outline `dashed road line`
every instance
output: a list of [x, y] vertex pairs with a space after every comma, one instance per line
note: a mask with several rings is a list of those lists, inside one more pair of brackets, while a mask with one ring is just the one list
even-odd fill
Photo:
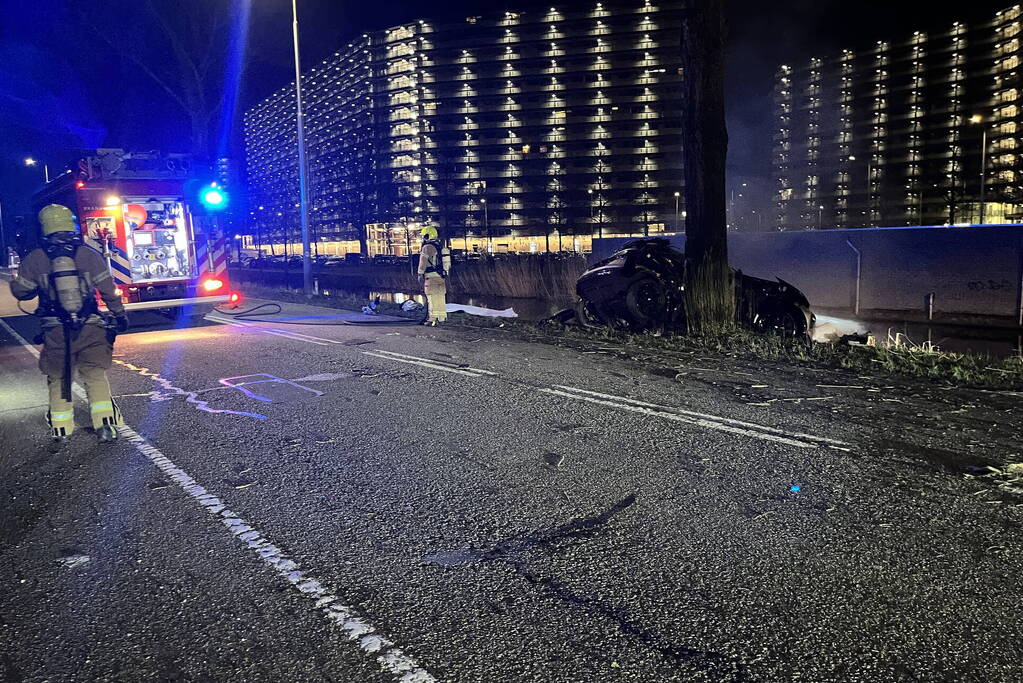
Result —
[[487, 376], [493, 376], [497, 374], [490, 371], [456, 365], [440, 361], [379, 350], [373, 351], [362, 351], [363, 354], [387, 360], [420, 366], [428, 368], [476, 378]]
[[256, 331], [281, 337], [316, 345], [325, 346], [342, 343], [341, 341], [309, 335], [288, 330], [278, 330], [254, 323], [228, 319], [210, 314], [206, 316], [206, 319], [212, 321], [232, 326], [252, 329]]
[[629, 398], [625, 398], [593, 391], [559, 385], [555, 385], [555, 389], [616, 403], [618, 407], [634, 406], [659, 411], [665, 411], [697, 419], [708, 420], [747, 429], [776, 435], [782, 437], [826, 445], [849, 446], [847, 442], [829, 438], [796, 432], [791, 432], [755, 423], [673, 407], [663, 406]]
[[[381, 668], [394, 676], [399, 683], [436, 683], [437, 679], [425, 670], [417, 661], [380, 632], [354, 608], [341, 603], [337, 597], [337, 591], [317, 579], [266, 537], [260, 530], [231, 510], [223, 499], [201, 485], [137, 432], [128, 426], [119, 426], [118, 430], [121, 436], [187, 494], [208, 514], [212, 516], [247, 549], [284, 579], [304, 597], [314, 602], [315, 609], [366, 654], [375, 658]], [[39, 357], [39, 351], [0, 318], [0, 325], [34, 356]], [[76, 383], [73, 390], [80, 399], [86, 399], [85, 391]]]
[[440, 361], [434, 358], [420, 358], [417, 356], [409, 356], [406, 354], [400, 354], [395, 351], [385, 351], [382, 349], [375, 349], [376, 353], [383, 354], [397, 358], [403, 358], [416, 361], [424, 361], [437, 365], [441, 365], [451, 368], [456, 368], [460, 370], [467, 370], [481, 374], [497, 375], [497, 373], [491, 370], [484, 370], [454, 363], [450, 363], [446, 361]]
[[[760, 424], [668, 406], [561, 385], [550, 387], [532, 386], [534, 390], [548, 394], [688, 424], [805, 449], [812, 449], [824, 446], [847, 451], [847, 443], [839, 440], [797, 432], [791, 432]], [[498, 373], [436, 360], [376, 349], [372, 351], [361, 351], [365, 355], [476, 378], [486, 376], [499, 377]]]

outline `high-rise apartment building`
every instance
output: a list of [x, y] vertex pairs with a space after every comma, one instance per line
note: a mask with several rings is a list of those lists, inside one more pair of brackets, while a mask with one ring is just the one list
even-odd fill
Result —
[[1023, 102], [1020, 98], [1020, 6], [998, 12], [991, 21], [969, 25], [958, 22], [939, 30], [916, 32], [897, 42], [878, 42], [871, 49], [814, 59], [800, 69], [782, 65], [777, 76], [775, 99], [779, 127], [775, 137], [773, 162], [777, 186], [775, 226], [781, 230], [847, 227], [1019, 222], [1023, 215], [1022, 169], [1019, 162]]
[[[353, 237], [361, 225], [376, 224], [376, 229], [432, 223], [462, 244], [466, 235], [638, 234], [674, 229], [679, 224], [682, 175], [680, 59], [681, 5], [679, 0], [635, 0], [468, 17], [454, 24], [435, 25], [425, 20], [366, 34], [303, 75], [313, 228], [319, 235]], [[253, 217], [267, 232], [298, 222], [294, 86], [279, 91], [246, 113], [245, 128]]]

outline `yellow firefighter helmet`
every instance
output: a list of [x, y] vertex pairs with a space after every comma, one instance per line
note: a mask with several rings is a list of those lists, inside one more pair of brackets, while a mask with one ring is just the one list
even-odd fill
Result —
[[436, 227], [427, 225], [421, 228], [421, 236], [424, 241], [428, 241], [435, 240], [439, 239], [439, 233]]
[[77, 232], [77, 228], [74, 215], [68, 207], [57, 204], [48, 204], [37, 214], [42, 228], [43, 237], [62, 232]]

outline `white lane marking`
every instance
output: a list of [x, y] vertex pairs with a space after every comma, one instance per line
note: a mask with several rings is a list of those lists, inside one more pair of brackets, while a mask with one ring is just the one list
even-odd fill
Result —
[[801, 440], [833, 445], [848, 446], [847, 442], [834, 439], [796, 432], [788, 432], [776, 428], [735, 419], [692, 411], [681, 408], [658, 405], [631, 398], [625, 398], [567, 386], [555, 385], [557, 389], [592, 396], [606, 400], [620, 402], [661, 411], [667, 411], [689, 416], [728, 424]]
[[392, 674], [402, 683], [430, 683], [437, 680], [422, 668], [416, 660], [377, 631], [376, 627], [358, 614], [355, 608], [342, 604], [336, 596], [337, 591], [317, 579], [267, 538], [265, 534], [231, 510], [221, 498], [204, 487], [131, 428], [122, 426], [117, 429], [123, 437], [173, 481], [201, 507], [218, 521], [251, 552], [289, 583], [304, 597], [315, 602], [315, 608], [365, 653], [374, 656], [382, 668]]
[[312, 344], [323, 346], [329, 345], [324, 342], [308, 339], [296, 334], [285, 331], [273, 330], [250, 324], [237, 322], [231, 322], [216, 320], [227, 325], [242, 328], [248, 328], [259, 333], [263, 333]]
[[258, 332], [269, 334], [304, 342], [324, 346], [333, 343], [341, 343], [336, 341], [311, 336], [288, 330], [281, 330], [273, 329], [259, 325], [255, 323], [223, 319], [218, 317], [211, 316], [207, 316], [207, 319], [231, 326], [246, 328], [250, 328]]
[[416, 359], [418, 360], [400, 358], [387, 355], [374, 351], [362, 351], [363, 354], [391, 361], [411, 364], [428, 368], [476, 378], [485, 376], [477, 372], [459, 368], [438, 364], [426, 359]]
[[341, 344], [341, 341], [318, 337], [288, 330], [282, 330], [274, 329], [250, 322], [240, 321], [227, 319], [212, 315], [207, 315], [205, 319], [232, 326], [250, 328], [260, 332], [317, 345], [325, 346], [331, 344]]
[[[843, 441], [801, 433], [790, 433], [773, 427], [667, 406], [555, 384], [555, 388], [537, 388], [541, 392], [617, 408], [741, 435], [803, 448], [816, 448], [824, 444], [834, 449], [849, 445]], [[461, 367], [445, 362], [382, 350], [362, 351], [363, 354], [397, 362], [401, 362], [472, 377], [497, 376], [495, 372], [468, 367]]]
[[[302, 596], [313, 601], [316, 609], [365, 653], [374, 657], [382, 668], [393, 675], [399, 683], [436, 683], [436, 679], [414, 659], [377, 630], [375, 626], [359, 615], [356, 609], [341, 603], [336, 596], [337, 592], [314, 577], [269, 540], [262, 532], [232, 511], [222, 499], [204, 487], [131, 428], [127, 426], [119, 426], [119, 434], [173, 481], [203, 509], [218, 521], [251, 552], [294, 587]], [[37, 359], [41, 353], [1, 318], [0, 325]], [[73, 390], [80, 399], [87, 399], [84, 390], [76, 383]]]
[[607, 400], [555, 389], [541, 388], [540, 392], [546, 393], [572, 399], [585, 401], [600, 405], [612, 407], [639, 413], [740, 435], [776, 442], [801, 448], [817, 448], [819, 444], [787, 438], [764, 432], [760, 432], [729, 425], [722, 422], [704, 418], [686, 416], [663, 409], [658, 409], [629, 404], [615, 400]]
[[497, 373], [487, 370], [475, 368], [439, 360], [418, 357], [380, 349], [375, 349], [375, 352], [399, 358], [421, 361], [456, 369], [470, 371], [475, 373], [496, 376]]

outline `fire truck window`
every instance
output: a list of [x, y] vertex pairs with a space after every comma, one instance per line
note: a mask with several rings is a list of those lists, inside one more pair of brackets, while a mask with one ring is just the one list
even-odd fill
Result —
[[130, 262], [132, 280], [135, 284], [189, 279], [193, 275], [194, 267], [189, 250], [188, 233], [183, 208], [180, 202], [139, 201], [126, 203], [122, 208], [127, 236], [127, 255]]

